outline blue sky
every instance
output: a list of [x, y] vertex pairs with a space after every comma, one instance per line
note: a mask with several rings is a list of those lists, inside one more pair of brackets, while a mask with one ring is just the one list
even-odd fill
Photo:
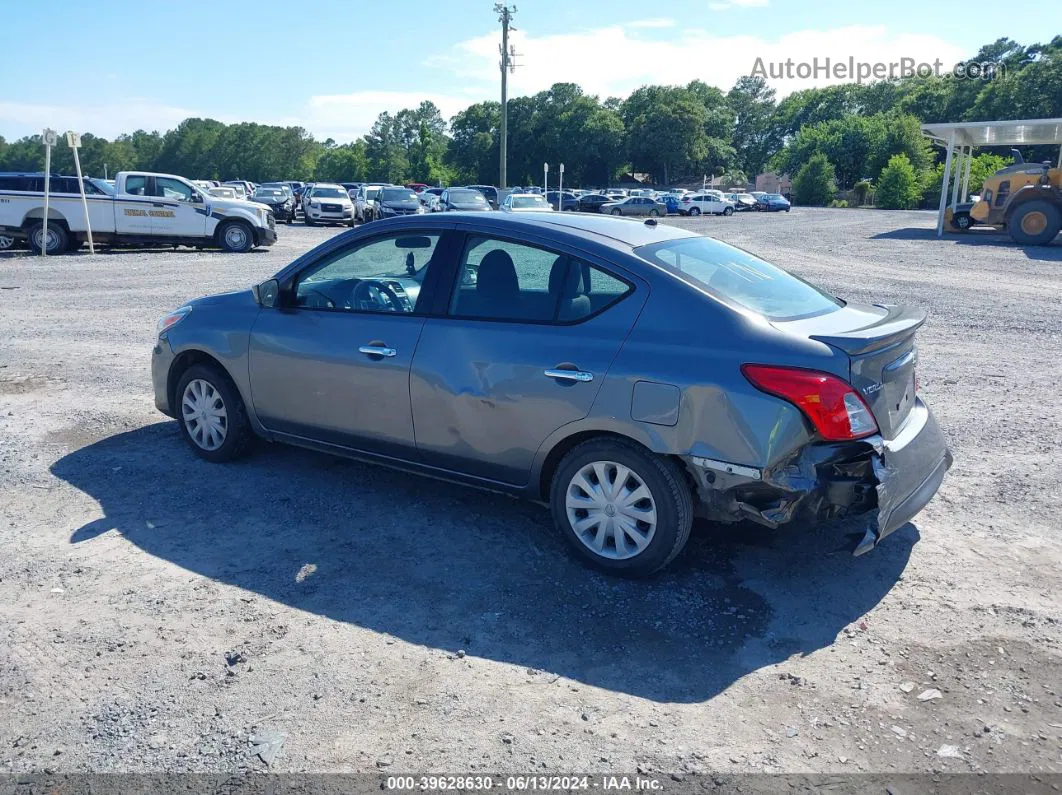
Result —
[[[379, 112], [413, 106], [423, 99], [435, 101], [448, 116], [474, 101], [498, 98], [497, 24], [491, 0], [320, 2], [223, 0], [211, 3], [103, 0], [49, 0], [46, 26], [39, 5], [11, 0], [2, 9], [3, 45], [0, 49], [0, 135], [10, 140], [47, 126], [113, 135], [138, 128], [165, 130], [191, 114], [227, 120], [300, 125], [321, 139], [349, 140], [365, 132]], [[623, 96], [644, 83], [685, 83], [696, 77], [724, 89], [752, 69], [755, 59], [810, 61], [813, 56], [879, 62], [906, 57], [951, 63], [1003, 35], [1027, 44], [1054, 36], [1042, 23], [1058, 18], [1059, 0], [1010, 0], [1005, 13], [976, 5], [903, 0], [885, 3], [832, 0], [677, 0], [654, 4], [628, 0], [517, 0], [515, 44], [523, 56], [511, 84], [511, 96], [536, 92], [559, 80], [579, 82], [590, 94]], [[779, 95], [829, 81], [776, 81]]]

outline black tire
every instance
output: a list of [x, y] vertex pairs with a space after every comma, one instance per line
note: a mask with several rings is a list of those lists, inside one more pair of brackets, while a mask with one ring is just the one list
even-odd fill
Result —
[[1025, 202], [1017, 207], [1011, 214], [1007, 221], [1007, 230], [1012, 239], [1023, 245], [1046, 245], [1056, 237], [1062, 227], [1062, 215], [1058, 206], [1048, 201], [1038, 199]]
[[951, 226], [958, 231], [967, 231], [973, 226], [973, 220], [969, 214], [964, 212], [954, 215], [951, 220]]
[[[197, 455], [206, 460], [217, 463], [233, 460], [247, 453], [255, 438], [246, 413], [246, 409], [237, 389], [227, 374], [216, 365], [208, 364], [196, 364], [183, 373], [174, 392], [175, 408], [182, 436]], [[225, 412], [224, 439], [215, 449], [209, 449], [194, 438], [190, 427], [191, 421], [185, 417], [184, 396], [190, 384], [196, 380], [210, 385], [220, 400]]]
[[723, 213], [721, 213], [725, 216], [732, 216], [734, 213], [734, 209], [731, 207], [725, 207]]
[[352, 216], [347, 225], [352, 228], [355, 226], [355, 220]]
[[[648, 576], [668, 565], [683, 549], [689, 538], [693, 517], [692, 493], [682, 473], [673, 461], [654, 454], [634, 442], [618, 438], [590, 439], [578, 445], [566, 454], [555, 471], [550, 488], [550, 506], [553, 519], [577, 555], [586, 562], [608, 573], [630, 577]], [[580, 470], [596, 462], [609, 462], [626, 467], [647, 488], [656, 513], [656, 526], [647, 546], [640, 552], [622, 560], [596, 553], [580, 540], [569, 519], [567, 504], [568, 491]], [[611, 550], [616, 551], [615, 540]], [[608, 539], [604, 539], [606, 551]]]
[[688, 216], [700, 216], [701, 212], [700, 208], [696, 207], [693, 207], [688, 210]]
[[47, 245], [47, 255], [57, 255], [66, 251], [69, 244], [69, 236], [63, 227], [53, 222], [48, 222], [47, 243], [41, 242], [45, 239], [44, 222], [37, 222], [29, 227], [27, 242], [30, 249], [34, 254], [40, 255], [42, 246]]
[[312, 221], [308, 215], [304, 215], [304, 224], [308, 226], [314, 226], [316, 222]]
[[222, 224], [217, 231], [218, 242], [222, 249], [231, 253], [245, 253], [254, 247], [254, 234], [249, 225], [241, 221], [229, 221]]
[[621, 210], [617, 208], [613, 208], [610, 212], [610, 214], [614, 216], [618, 216], [622, 215], [622, 211]]

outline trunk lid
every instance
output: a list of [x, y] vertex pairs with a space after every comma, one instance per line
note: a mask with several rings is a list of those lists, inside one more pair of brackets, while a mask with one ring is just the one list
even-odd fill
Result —
[[828, 345], [846, 354], [850, 364], [849, 382], [859, 391], [873, 412], [882, 434], [886, 439], [892, 439], [903, 425], [915, 402], [915, 374], [917, 362], [915, 335], [926, 319], [925, 311], [904, 306], [848, 304], [836, 312], [812, 318], [773, 324], [778, 328]]

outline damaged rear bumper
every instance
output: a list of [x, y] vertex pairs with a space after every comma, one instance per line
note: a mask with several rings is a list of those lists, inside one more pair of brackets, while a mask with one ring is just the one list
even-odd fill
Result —
[[853, 442], [808, 444], [774, 466], [762, 469], [697, 457], [685, 458], [696, 482], [700, 516], [716, 521], [733, 522], [747, 519], [772, 528], [795, 521], [810, 524], [855, 516], [864, 518], [865, 535], [853, 553], [863, 554], [915, 516], [936, 494], [953, 460], [937, 422], [928, 407], [918, 399], [900, 432], [891, 441], [875, 436]]

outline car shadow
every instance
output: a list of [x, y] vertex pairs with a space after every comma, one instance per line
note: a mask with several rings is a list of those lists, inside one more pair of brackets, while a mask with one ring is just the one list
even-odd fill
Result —
[[755, 527], [698, 526], [685, 553], [660, 576], [642, 581], [620, 580], [591, 571], [572, 558], [541, 505], [298, 449], [263, 444], [251, 458], [224, 466], [199, 461], [185, 445], [174, 422], [163, 422], [104, 439], [67, 455], [51, 466], [52, 473], [98, 501], [104, 517], [72, 530], [71, 543], [89, 543], [102, 533], [116, 531], [145, 552], [207, 578], [236, 586], [298, 609], [423, 645], [522, 666], [548, 676], [563, 676], [589, 685], [662, 702], [700, 702], [711, 698], [751, 671], [826, 647], [885, 596], [903, 572], [918, 534], [912, 525], [900, 529], [872, 553], [855, 560], [837, 529], [770, 531]]
[[936, 238], [936, 228], [908, 227], [891, 230], [871, 236], [871, 239], [916, 240], [951, 243], [960, 245], [981, 246], [1001, 246], [1019, 249], [1030, 259], [1049, 261], [1062, 261], [1062, 238], [1058, 237], [1046, 246], [1022, 246], [1012, 241], [1008, 235], [990, 227], [975, 227], [965, 232], [950, 231], [946, 229], [942, 238]]

